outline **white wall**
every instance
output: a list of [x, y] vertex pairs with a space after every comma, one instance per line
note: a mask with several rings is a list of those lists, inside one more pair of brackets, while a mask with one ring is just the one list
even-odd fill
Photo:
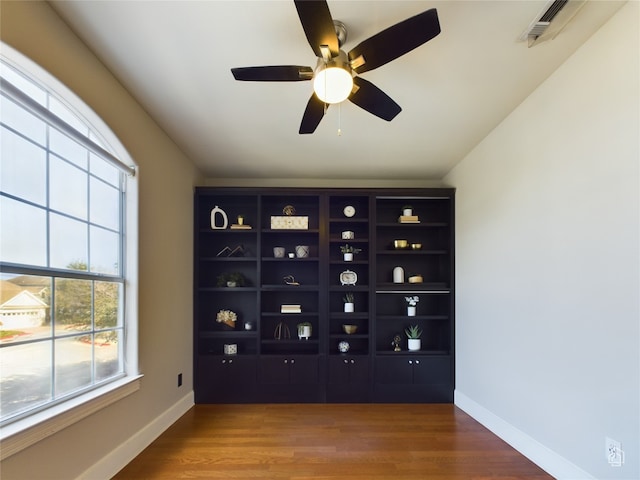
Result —
[[[639, 324], [639, 134], [640, 130], [639, 3], [633, 0], [626, 5], [461, 162], [444, 180], [456, 188], [457, 376], [456, 403], [522, 449], [557, 478], [640, 479]], [[605, 457], [605, 435], [619, 440], [627, 456], [624, 467], [609, 467]]]
[[[44, 68], [82, 98], [109, 126], [138, 164], [139, 228], [139, 365], [143, 375], [140, 390], [73, 425], [4, 460], [0, 466], [3, 479], [39, 479], [108, 478], [126, 463], [144, 444], [192, 404], [192, 367], [193, 187], [197, 180], [197, 172], [193, 165], [104, 66], [68, 28], [46, 2], [8, 2], [2, 1], [0, 33], [2, 40]], [[183, 373], [183, 387], [177, 387], [177, 373]]]

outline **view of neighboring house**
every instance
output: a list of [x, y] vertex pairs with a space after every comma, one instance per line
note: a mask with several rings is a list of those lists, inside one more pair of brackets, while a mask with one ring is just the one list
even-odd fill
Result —
[[0, 330], [17, 330], [42, 326], [46, 320], [49, 306], [45, 300], [48, 287], [48, 279], [44, 278], [20, 276], [10, 280], [0, 280]]

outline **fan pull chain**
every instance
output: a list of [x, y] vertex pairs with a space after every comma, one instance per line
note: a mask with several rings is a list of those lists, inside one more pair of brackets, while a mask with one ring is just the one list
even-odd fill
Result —
[[341, 125], [341, 103], [339, 103], [338, 106], [338, 125], [337, 136], [342, 136]]

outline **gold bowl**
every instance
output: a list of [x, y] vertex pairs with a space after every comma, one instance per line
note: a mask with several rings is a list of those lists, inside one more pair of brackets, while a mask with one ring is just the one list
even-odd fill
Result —
[[351, 325], [344, 324], [342, 327], [345, 333], [349, 334], [353, 334], [356, 333], [357, 329], [357, 325]]
[[393, 244], [395, 249], [402, 249], [407, 248], [408, 244], [408, 241], [405, 239], [396, 239], [398, 240], [394, 240]]
[[411, 243], [411, 248], [414, 250], [420, 250], [422, 248], [422, 244], [420, 243]]

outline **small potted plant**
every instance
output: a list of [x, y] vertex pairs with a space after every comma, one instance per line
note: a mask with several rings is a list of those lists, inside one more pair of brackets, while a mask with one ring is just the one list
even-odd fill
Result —
[[347, 244], [339, 246], [343, 255], [344, 261], [353, 261], [353, 258], [354, 254], [360, 253], [362, 250], [359, 248], [354, 247], [348, 244]]
[[408, 351], [416, 351], [420, 350], [421, 346], [421, 340], [420, 338], [422, 333], [422, 329], [417, 325], [412, 325], [405, 329], [405, 332], [408, 338]]
[[344, 303], [344, 312], [345, 312], [349, 313], [354, 312], [354, 294], [351, 292], [349, 292], [344, 295], [343, 299]]
[[407, 303], [407, 315], [410, 316], [415, 316], [416, 314], [416, 308], [417, 304], [419, 301], [419, 297], [417, 296], [409, 296], [404, 298]]
[[217, 278], [217, 287], [240, 287], [245, 286], [246, 280], [243, 274], [239, 272], [227, 272], [220, 274]]
[[309, 322], [302, 322], [298, 324], [297, 323], [297, 328], [298, 336], [300, 340], [304, 338], [306, 340], [307, 340], [311, 337], [312, 333], [312, 324]]

